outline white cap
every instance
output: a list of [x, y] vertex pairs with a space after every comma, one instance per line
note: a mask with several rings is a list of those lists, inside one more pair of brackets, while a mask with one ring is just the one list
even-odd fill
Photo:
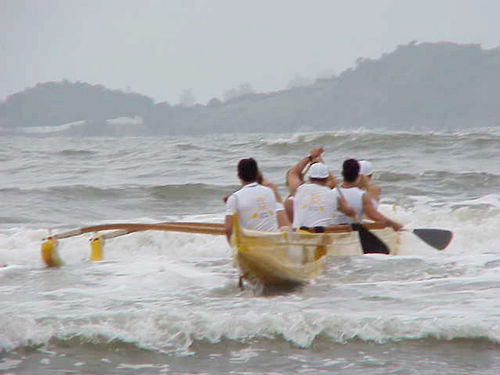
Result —
[[311, 165], [308, 176], [311, 178], [323, 179], [328, 177], [329, 176], [329, 172], [327, 167], [325, 164], [321, 163], [318, 162]]
[[361, 175], [368, 176], [372, 175], [374, 171], [372, 165], [372, 163], [366, 160], [363, 160], [359, 161], [360, 168], [360, 172], [359, 172]]

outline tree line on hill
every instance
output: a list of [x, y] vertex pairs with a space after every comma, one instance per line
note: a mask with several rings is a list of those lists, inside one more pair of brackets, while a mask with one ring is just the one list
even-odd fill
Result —
[[[0, 131], [5, 134], [16, 134], [33, 127], [45, 127], [80, 121], [85, 125], [61, 129], [60, 134], [76, 136], [121, 135], [169, 135], [232, 132], [276, 132], [321, 131], [360, 128], [411, 129], [419, 128], [438, 129], [451, 129], [490, 126], [500, 126], [500, 48], [486, 50], [476, 44], [432, 43], [411, 42], [383, 55], [377, 60], [359, 58], [354, 68], [345, 71], [339, 75], [317, 80], [310, 84], [270, 93], [255, 93], [251, 90], [241, 90], [240, 94], [230, 96], [224, 101], [214, 98], [206, 105], [171, 105], [165, 102], [156, 104], [151, 98], [140, 94], [107, 89], [101, 85], [67, 81], [42, 83], [10, 96], [0, 104]], [[108, 120], [125, 117], [142, 119], [132, 125], [124, 126]]]

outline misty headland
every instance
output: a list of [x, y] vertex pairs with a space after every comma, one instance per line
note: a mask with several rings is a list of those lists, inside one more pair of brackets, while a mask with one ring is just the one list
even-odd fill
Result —
[[269, 93], [256, 93], [242, 86], [240, 90], [234, 90], [232, 97], [222, 101], [214, 97], [206, 105], [196, 104], [187, 98], [183, 104], [171, 105], [166, 102], [155, 103], [153, 99], [141, 94], [108, 89], [102, 86], [68, 81], [40, 83], [33, 87], [7, 97], [0, 105], [0, 135], [127, 136], [141, 136], [252, 132], [271, 133], [365, 129], [411, 130], [415, 129], [448, 130], [481, 127], [500, 126], [500, 48], [484, 49], [478, 44], [432, 43], [411, 42], [383, 55], [376, 60], [359, 58], [354, 67], [332, 77], [319, 79], [311, 83]]

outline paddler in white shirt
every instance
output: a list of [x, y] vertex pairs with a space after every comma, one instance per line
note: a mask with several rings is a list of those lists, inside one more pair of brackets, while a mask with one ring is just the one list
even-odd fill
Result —
[[[319, 162], [323, 162], [321, 156], [324, 151], [323, 147], [316, 147], [311, 150], [308, 156], [302, 159], [287, 172], [286, 177], [286, 184], [289, 190], [289, 194], [284, 201], [285, 210], [290, 221], [293, 222], [293, 215], [294, 197], [299, 186], [305, 183], [304, 178], [309, 167], [313, 164]], [[333, 174], [329, 173], [327, 184], [330, 188], [334, 187], [336, 183]]]
[[371, 200], [374, 207], [377, 209], [380, 201], [381, 187], [373, 183], [372, 179], [374, 171], [373, 167], [371, 162], [366, 160], [359, 160], [360, 170], [360, 177], [358, 183], [358, 187], [366, 192], [366, 193]]
[[[365, 191], [360, 189], [357, 185], [360, 177], [360, 166], [358, 161], [354, 159], [348, 159], [343, 162], [342, 173], [344, 180], [342, 184], [337, 188], [341, 191], [341, 195], [335, 188], [334, 193], [338, 196], [343, 196], [347, 202], [355, 211], [355, 215], [356, 221], [361, 221], [364, 214], [370, 219], [375, 221], [384, 223], [397, 231], [402, 229], [402, 225], [388, 218], [379, 212], [375, 206], [374, 206], [370, 197]], [[355, 221], [350, 216], [354, 216], [354, 215], [339, 215], [334, 220], [334, 224], [343, 224], [352, 223]]]
[[293, 228], [326, 226], [334, 224], [334, 217], [338, 215], [338, 211], [342, 212], [347, 215], [355, 215], [354, 209], [351, 207], [328, 186], [330, 174], [327, 167], [324, 163], [313, 163], [308, 171], [309, 183], [302, 184], [297, 189], [293, 201]]
[[262, 231], [277, 231], [281, 228], [285, 229], [289, 228], [289, 222], [287, 218], [277, 190], [272, 189], [273, 185], [266, 181], [265, 183], [272, 187], [264, 186], [258, 183], [259, 172], [257, 162], [252, 158], [240, 160], [238, 164], [238, 176], [242, 184], [242, 188], [228, 197], [226, 204], [225, 229], [228, 240], [230, 240], [233, 226], [233, 214], [237, 213], [240, 226], [247, 229], [252, 229]]

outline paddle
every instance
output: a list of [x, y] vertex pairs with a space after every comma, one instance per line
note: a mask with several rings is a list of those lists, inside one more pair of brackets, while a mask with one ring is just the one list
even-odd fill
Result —
[[389, 254], [390, 250], [386, 244], [379, 238], [375, 235], [359, 222], [354, 223], [350, 225], [353, 229], [358, 231], [358, 233], [361, 245], [364, 254], [374, 253]]
[[[359, 222], [355, 216], [354, 218], [355, 222], [351, 225], [353, 229], [358, 231], [358, 233], [362, 249], [364, 254], [374, 253], [389, 254], [390, 250], [386, 244]], [[337, 185], [335, 187], [341, 198], [345, 200], [345, 198], [342, 192]]]
[[445, 249], [450, 243], [453, 237], [453, 233], [449, 230], [435, 229], [430, 229], [423, 228], [419, 229], [415, 229], [411, 232], [429, 245], [439, 250]]

